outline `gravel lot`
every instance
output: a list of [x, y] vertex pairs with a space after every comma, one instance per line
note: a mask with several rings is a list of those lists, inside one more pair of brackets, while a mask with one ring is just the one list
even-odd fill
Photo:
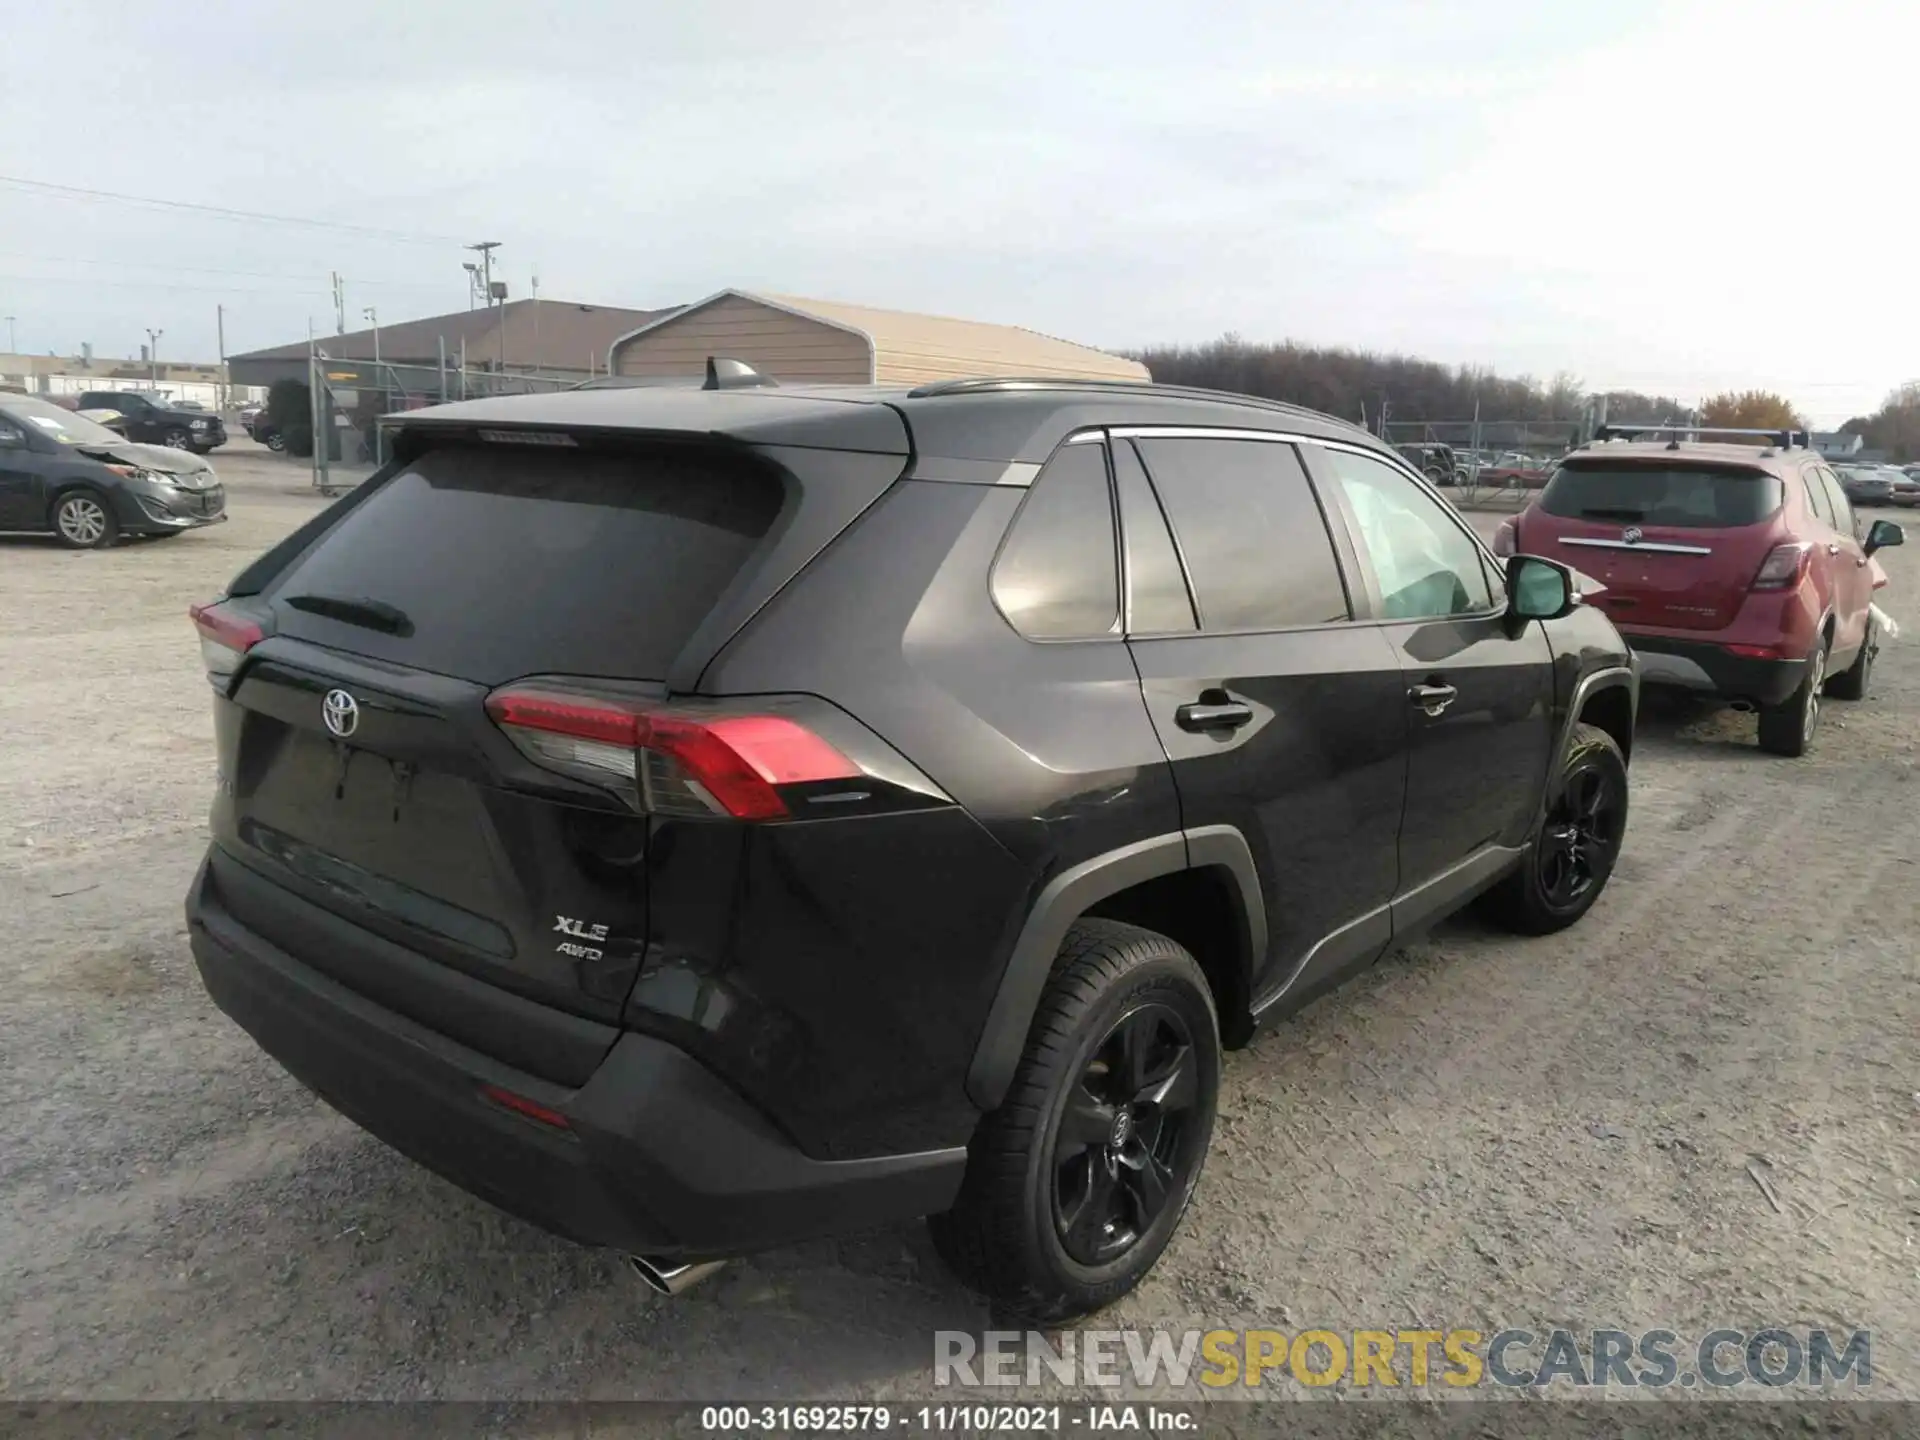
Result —
[[[1457, 921], [1229, 1060], [1216, 1146], [1183, 1232], [1151, 1280], [1099, 1326], [1667, 1328], [1872, 1327], [1876, 1393], [1920, 1398], [1920, 884], [1915, 722], [1920, 716], [1920, 623], [1884, 653], [1870, 700], [1832, 707], [1814, 756], [1793, 763], [1760, 755], [1749, 716], [1666, 706], [1643, 718], [1628, 843], [1610, 892], [1583, 925], [1555, 940], [1521, 942]], [[213, 772], [207, 691], [184, 610], [316, 508], [300, 468], [239, 442], [213, 457], [231, 487], [231, 523], [171, 540], [76, 556], [41, 542], [0, 539], [0, 905], [11, 940], [0, 961], [0, 1383], [5, 1398], [850, 1398], [928, 1394], [935, 1329], [986, 1329], [991, 1317], [943, 1272], [916, 1225], [744, 1260], [675, 1302], [650, 1296], [613, 1256], [578, 1249], [495, 1212], [368, 1139], [298, 1087], [211, 1006], [191, 967], [180, 904], [198, 857]], [[1915, 623], [1920, 554], [1892, 551], [1889, 610]]]

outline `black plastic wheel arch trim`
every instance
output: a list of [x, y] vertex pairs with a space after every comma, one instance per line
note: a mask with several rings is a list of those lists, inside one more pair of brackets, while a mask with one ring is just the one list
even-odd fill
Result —
[[1243, 967], [1248, 971], [1266, 956], [1267, 924], [1259, 879], [1248, 844], [1237, 828], [1221, 825], [1156, 836], [1089, 859], [1058, 874], [1042, 888], [1016, 938], [973, 1055], [967, 1078], [967, 1095], [986, 1111], [998, 1107], [1009, 1089], [1055, 958], [1070, 926], [1101, 900], [1149, 880], [1195, 868], [1221, 868], [1232, 876], [1239, 903]]

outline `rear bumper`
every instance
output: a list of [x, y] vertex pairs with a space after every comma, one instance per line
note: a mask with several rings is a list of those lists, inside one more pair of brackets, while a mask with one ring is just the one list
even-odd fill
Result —
[[1763, 660], [1734, 655], [1718, 644], [1627, 633], [1626, 638], [1640, 661], [1642, 681], [1646, 685], [1669, 686], [1764, 705], [1776, 705], [1787, 699], [1799, 686], [1805, 669], [1805, 660]]
[[[217, 1005], [298, 1079], [349, 1118], [394, 1148], [503, 1210], [578, 1242], [675, 1259], [719, 1258], [831, 1233], [913, 1218], [950, 1207], [966, 1164], [964, 1148], [846, 1161], [819, 1161], [804, 1155], [758, 1112], [685, 1052], [655, 1037], [624, 1031], [585, 1084], [570, 1090], [499, 1063], [349, 989], [247, 929], [227, 912], [204, 864], [186, 902], [191, 946], [205, 986]], [[566, 1130], [523, 1117], [480, 1097], [491, 1084], [566, 1115]]]

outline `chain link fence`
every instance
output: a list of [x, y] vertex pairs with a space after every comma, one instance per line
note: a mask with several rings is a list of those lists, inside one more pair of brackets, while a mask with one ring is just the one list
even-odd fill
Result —
[[1541, 486], [1559, 458], [1589, 438], [1591, 427], [1587, 419], [1535, 420], [1387, 421], [1383, 437], [1438, 484], [1450, 487], [1459, 504], [1519, 508], [1530, 493]]
[[505, 395], [544, 393], [573, 388], [581, 377], [548, 377], [450, 364], [435, 366], [332, 359], [319, 350], [308, 361], [313, 440], [312, 475], [314, 488], [322, 495], [335, 495], [360, 483], [385, 463], [387, 438], [380, 417], [443, 403]]

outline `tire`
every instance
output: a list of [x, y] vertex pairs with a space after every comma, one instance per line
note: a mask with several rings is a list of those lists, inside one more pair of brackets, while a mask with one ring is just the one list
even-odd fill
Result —
[[1778, 705], [1762, 707], [1758, 713], [1758, 742], [1762, 751], [1794, 759], [1805, 754], [1817, 733], [1819, 718], [1819, 704], [1824, 685], [1830, 641], [1823, 635], [1809, 656], [1807, 671], [1801, 683], [1789, 697]]
[[[960, 1278], [1006, 1313], [1038, 1324], [1057, 1323], [1098, 1310], [1129, 1292], [1156, 1262], [1179, 1225], [1204, 1162], [1217, 1103], [1221, 1058], [1217, 1019], [1207, 981], [1190, 953], [1163, 935], [1113, 920], [1081, 920], [1069, 930], [1032, 1024], [1026, 1048], [1005, 1101], [979, 1123], [956, 1205], [928, 1222], [935, 1247]], [[1122, 1093], [1136, 1097], [1131, 1105], [1107, 1103]]]
[[1852, 665], [1845, 671], [1828, 679], [1825, 688], [1826, 695], [1831, 698], [1848, 701], [1859, 701], [1866, 697], [1878, 648], [1879, 638], [1877, 623], [1870, 613], [1862, 646]]
[[181, 450], [192, 450], [192, 444], [190, 432], [182, 427], [172, 427], [164, 432], [161, 442], [165, 447]]
[[270, 432], [263, 443], [274, 453], [284, 453], [287, 449], [287, 441], [283, 432], [276, 430]]
[[1597, 727], [1576, 723], [1553, 803], [1518, 867], [1482, 898], [1481, 911], [1497, 924], [1521, 934], [1546, 935], [1572, 926], [1592, 907], [1606, 887], [1623, 842], [1628, 810], [1628, 778], [1624, 758], [1614, 737]]
[[57, 497], [49, 515], [55, 536], [67, 548], [84, 550], [110, 548], [119, 537], [119, 525], [110, 503], [99, 491], [83, 486], [66, 490]]

